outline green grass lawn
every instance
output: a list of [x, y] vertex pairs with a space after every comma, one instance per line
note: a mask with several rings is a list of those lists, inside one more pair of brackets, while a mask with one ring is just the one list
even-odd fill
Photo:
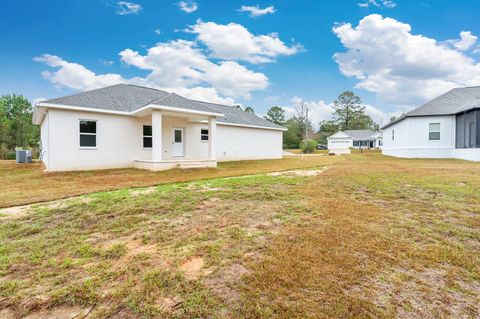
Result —
[[289, 157], [283, 159], [273, 160], [262, 160], [223, 162], [218, 164], [218, 168], [212, 169], [188, 169], [184, 170], [178, 169], [156, 172], [137, 169], [117, 169], [90, 171], [44, 173], [43, 163], [17, 164], [13, 161], [0, 161], [0, 184], [2, 188], [0, 195], [0, 207], [6, 207], [47, 201], [81, 195], [95, 192], [112, 190], [130, 187], [140, 187], [179, 182], [254, 174], [331, 164], [344, 159], [339, 157], [304, 158], [304, 159]]
[[255, 176], [223, 178], [168, 184], [145, 188], [123, 189], [86, 195], [71, 201], [34, 205], [31, 210], [17, 215], [5, 214], [0, 220], [0, 317], [40, 314], [89, 312], [88, 318], [466, 318], [479, 318], [480, 311], [480, 164], [454, 160], [410, 160], [385, 157], [377, 153], [355, 154], [339, 158], [322, 173], [314, 176], [260, 174]]

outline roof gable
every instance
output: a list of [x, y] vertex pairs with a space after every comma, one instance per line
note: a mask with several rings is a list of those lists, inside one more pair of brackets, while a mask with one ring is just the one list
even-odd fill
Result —
[[340, 138], [347, 139], [345, 138], [350, 139], [354, 138], [350, 135], [342, 131], [339, 131], [335, 133], [327, 138], [328, 139], [342, 139]]

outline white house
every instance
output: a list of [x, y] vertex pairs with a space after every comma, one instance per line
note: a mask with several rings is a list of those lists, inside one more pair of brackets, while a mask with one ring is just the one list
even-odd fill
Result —
[[332, 152], [338, 154], [350, 154], [350, 148], [382, 148], [382, 136], [381, 132], [377, 132], [370, 130], [346, 130], [344, 131], [340, 131], [334, 134], [327, 138], [328, 145], [328, 149]]
[[410, 158], [455, 158], [476, 161], [480, 161], [480, 87], [466, 87], [453, 89], [418, 108], [413, 110], [382, 128], [384, 139], [383, 154], [392, 156]]
[[286, 129], [261, 118], [233, 107], [188, 99], [176, 94], [150, 88], [124, 84], [116, 85], [37, 103], [32, 122], [41, 126], [41, 155], [47, 171], [59, 171], [101, 169], [134, 167], [155, 170], [161, 170], [179, 167], [216, 167], [218, 161], [262, 159], [276, 159], [282, 157], [282, 132]]

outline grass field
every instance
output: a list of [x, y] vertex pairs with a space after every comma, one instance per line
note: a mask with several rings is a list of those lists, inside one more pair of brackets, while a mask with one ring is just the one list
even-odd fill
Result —
[[117, 169], [94, 171], [43, 173], [44, 168], [42, 163], [25, 164], [17, 164], [13, 161], [0, 161], [0, 184], [2, 188], [0, 195], [0, 207], [6, 207], [40, 202], [80, 195], [95, 192], [113, 190], [128, 187], [142, 187], [161, 184], [222, 177], [238, 176], [307, 167], [312, 167], [334, 163], [342, 159], [338, 157], [318, 158], [287, 158], [278, 160], [244, 161], [219, 163], [217, 169], [204, 169], [172, 170], [156, 172], [134, 169]]
[[409, 160], [384, 157], [376, 152], [342, 157], [320, 174], [265, 174], [253, 176], [192, 181], [137, 189], [124, 189], [87, 195], [73, 201], [34, 205], [28, 213], [0, 217], [0, 310], [0, 317], [5, 318], [31, 314], [37, 319], [48, 315], [88, 313], [88, 318], [444, 318], [479, 318], [480, 311], [480, 164], [454, 160]]

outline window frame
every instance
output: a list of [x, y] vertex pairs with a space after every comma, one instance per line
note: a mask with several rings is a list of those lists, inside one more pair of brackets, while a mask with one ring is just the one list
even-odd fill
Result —
[[[200, 141], [204, 143], [208, 143], [210, 139], [209, 134], [209, 129], [207, 128], [201, 128], [200, 131]], [[205, 135], [207, 138], [205, 141], [203, 138]], [[207, 134], [203, 133], [203, 131], [207, 131]]]
[[[430, 124], [429, 122], [428, 139], [430, 141], [440, 141], [441, 139], [441, 123], [439, 122], [431, 122]], [[432, 125], [438, 125], [438, 131], [432, 131]], [[438, 138], [432, 138], [432, 133], [438, 133]]]
[[[142, 127], [142, 147], [145, 149], [152, 149], [153, 147], [153, 132], [153, 128], [151, 124], [150, 125], [146, 124], [143, 124]], [[152, 146], [148, 147], [145, 146], [145, 138], [150, 138], [151, 140], [151, 144]], [[151, 135], [145, 135], [145, 127], [150, 127], [151, 129]]]
[[[79, 144], [78, 144], [80, 149], [90, 149], [90, 150], [94, 149], [98, 149], [98, 139], [97, 141], [98, 133], [98, 120], [80, 118], [78, 121], [78, 130]], [[81, 122], [94, 122], [95, 124], [95, 133], [93, 133], [81, 132]], [[82, 146], [81, 143], [81, 136], [84, 135], [95, 136], [95, 146]]]

